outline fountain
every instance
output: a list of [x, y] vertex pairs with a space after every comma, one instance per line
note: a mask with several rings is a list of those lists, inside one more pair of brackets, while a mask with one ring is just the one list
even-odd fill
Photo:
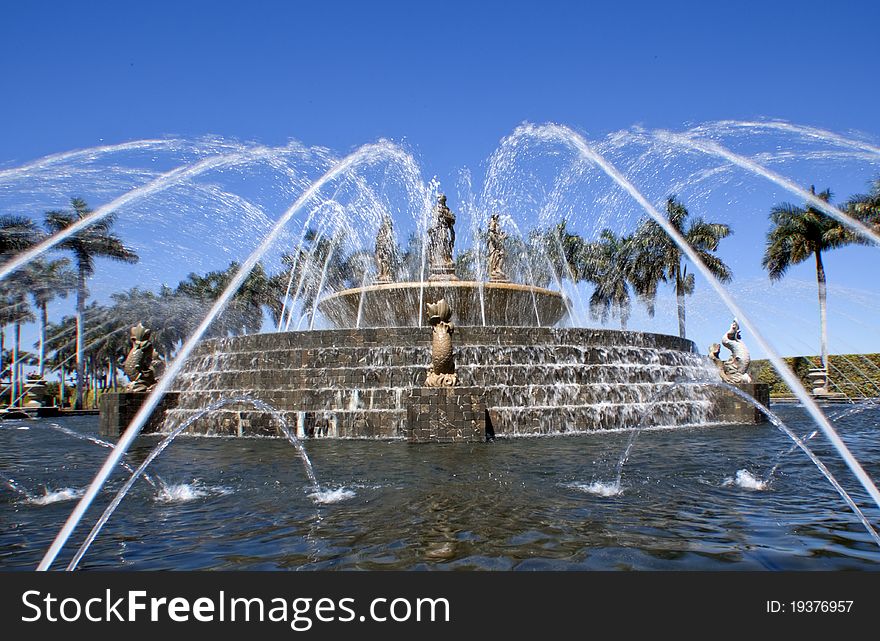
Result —
[[[616, 502], [639, 500], [623, 479], [623, 468], [645, 470], [634, 441], [643, 428], [696, 426], [665, 436], [687, 451], [690, 437], [710, 439], [701, 427], [720, 424], [720, 452], [739, 439], [760, 439], [771, 431], [730, 428], [766, 420], [767, 389], [749, 379], [749, 353], [741, 339], [740, 324], [772, 358], [776, 356], [717, 280], [707, 279], [737, 319], [704, 358], [692, 341], [667, 334], [586, 327], [582, 296], [552, 264], [545, 279], [511, 266], [511, 239], [524, 239], [534, 228], [504, 213], [516, 197], [483, 198], [479, 208], [460, 199], [477, 250], [472, 267], [455, 259], [456, 215], [435, 185], [409, 184], [411, 199], [398, 207], [366, 205], [356, 219], [337, 192], [318, 195], [322, 187], [343, 177], [366, 202], [379, 184], [351, 171], [376, 158], [393, 159], [409, 171], [412, 159], [393, 144], [367, 145], [339, 162], [322, 157], [317, 173], [297, 183], [296, 199], [265, 235], [252, 234], [258, 245], [238, 267], [195, 331], [188, 333], [163, 377], [156, 367], [150, 338], [163, 330], [161, 324], [131, 328], [132, 348], [124, 368], [132, 382], [128, 390], [102, 398], [101, 432], [121, 439], [40, 565], [48, 568], [109, 474], [141, 431], [162, 431], [163, 441], [139, 468], [140, 474], [179, 432], [227, 437], [286, 436], [307, 463], [306, 447], [323, 470], [331, 452], [355, 452], [352, 462], [390, 454], [403, 476], [390, 475], [386, 487], [409, 494], [437, 483], [423, 474], [431, 466], [407, 465], [416, 450], [439, 458], [451, 449], [468, 462], [449, 474], [469, 487], [492, 488], [501, 470], [525, 469], [521, 452], [551, 452], [588, 443], [598, 432], [615, 444], [613, 431], [632, 430], [628, 441], [610, 455], [617, 463], [614, 482], [586, 485], [579, 480], [590, 459], [579, 451], [559, 458], [540, 456], [541, 472], [522, 481], [517, 505], [537, 503], [533, 488], [543, 486], [543, 468], [565, 471], [556, 487], [581, 489]], [[282, 245], [307, 256], [308, 270], [291, 272], [276, 332], [205, 338], [207, 331], [258, 262]], [[276, 156], [273, 150], [224, 149], [223, 155], [165, 172], [93, 213], [95, 218], [206, 172]], [[521, 127], [514, 135], [565, 144], [579, 154], [579, 163], [591, 162], [653, 218], [663, 218], [626, 176], [579, 136], [562, 126]], [[478, 442], [516, 437], [590, 434], [580, 439], [542, 439], [505, 450], [508, 445], [452, 448], [387, 448], [364, 439], [418, 442]], [[333, 255], [341, 241], [367, 255], [357, 279], [343, 287], [330, 285]], [[182, 449], [258, 449], [260, 492], [270, 494], [261, 458], [273, 440], [183, 439]], [[394, 211], [415, 210], [416, 268], [401, 276], [394, 233], [402, 233], [406, 222]], [[661, 132], [651, 136], [652, 144], [680, 145], [720, 157], [751, 171], [759, 166], [689, 135], [686, 140]], [[559, 220], [558, 199], [576, 170], [559, 176], [536, 218], [540, 225]], [[334, 492], [359, 498], [371, 492], [329, 464], [329, 477], [346, 484]], [[298, 241], [276, 242], [296, 213], [304, 213]], [[418, 507], [419, 516], [449, 513], [455, 532], [469, 535], [444, 504]], [[449, 537], [424, 555], [431, 560], [465, 543]], [[41, 250], [37, 248], [0, 267], [0, 276], [6, 276]], [[384, 488], [378, 501], [366, 497], [380, 517], [385, 503], [403, 506]], [[498, 155], [487, 184], [504, 172], [503, 154]], [[499, 457], [514, 452], [506, 469], [480, 457]], [[855, 513], [862, 514], [839, 485], [831, 482]], [[331, 514], [324, 533], [331, 545], [335, 525]], [[303, 497], [279, 490], [290, 507]], [[306, 242], [313, 220], [319, 220], [312, 246]], [[651, 473], [665, 479], [673, 468], [660, 466]], [[641, 438], [663, 448], [656, 431]], [[135, 474], [112, 505], [117, 506], [135, 481]], [[776, 467], [757, 486], [768, 487]], [[461, 496], [448, 499], [450, 507], [464, 503]], [[534, 535], [523, 525], [523, 541]], [[52, 237], [43, 248], [64, 239]], [[485, 465], [490, 479], [478, 475]], [[731, 351], [722, 361], [721, 346]], [[689, 255], [698, 271], [703, 264]]]
[[[722, 422], [760, 423], [764, 416], [725, 392], [675, 385], [673, 381], [706, 379], [708, 364], [691, 341], [672, 336], [637, 332], [561, 327], [568, 304], [561, 292], [507, 281], [498, 217], [491, 219], [487, 241], [491, 279], [487, 282], [459, 280], [453, 267], [455, 217], [441, 193], [433, 210], [434, 222], [428, 233], [429, 278], [415, 282], [389, 282], [389, 222], [384, 220], [377, 235], [375, 257], [379, 282], [325, 295], [316, 306], [336, 328], [210, 339], [199, 344], [171, 387], [177, 404], [167, 410], [165, 430], [186, 420], [212, 402], [228, 396], [250, 394], [278, 408], [303, 437], [408, 439], [412, 441], [475, 441], [500, 437], [581, 432], [619, 427], [643, 416], [647, 425], [675, 426]], [[218, 435], [276, 435], [276, 423], [256, 410], [232, 404], [194, 421], [191, 432]], [[753, 385], [744, 373], [749, 362], [732, 359], [726, 369], [742, 371], [735, 381], [764, 402], [769, 398], [766, 386]], [[747, 351], [736, 333], [735, 343], [722, 339], [738, 356]], [[424, 372], [432, 352], [425, 320], [433, 330], [433, 369]], [[664, 387], [671, 388], [661, 402], [651, 400]], [[451, 365], [453, 326], [456, 364]], [[436, 407], [445, 408], [438, 419]]]

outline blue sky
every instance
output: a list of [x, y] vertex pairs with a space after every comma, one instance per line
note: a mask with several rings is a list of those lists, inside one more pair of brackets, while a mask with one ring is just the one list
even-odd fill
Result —
[[419, 151], [426, 173], [444, 176], [463, 165], [477, 166], [516, 125], [525, 120], [568, 122], [596, 136], [639, 123], [649, 127], [680, 128], [684, 123], [726, 118], [774, 117], [844, 131], [852, 128], [878, 134], [876, 26], [880, 20], [880, 4], [871, 1], [851, 2], [636, 2], [222, 2], [4, 2], [0, 11], [0, 60], [5, 89], [0, 111], [3, 161], [24, 160], [65, 149], [161, 134], [195, 135], [211, 133], [274, 144], [293, 138], [343, 151], [379, 137], [406, 138]]
[[[857, 131], [876, 142], [880, 136], [877, 29], [880, 19], [880, 2], [601, 2], [254, 2], [4, 2], [0, 8], [0, 73], [4, 88], [0, 109], [0, 167], [11, 167], [47, 154], [101, 144], [166, 135], [190, 137], [213, 134], [277, 146], [292, 138], [343, 153], [382, 137], [405, 141], [418, 158], [425, 175], [452, 184], [463, 166], [479, 173], [501, 140], [523, 121], [564, 123], [596, 139], [634, 125], [679, 130], [700, 122], [722, 119], [777, 118], [841, 132]], [[874, 248], [841, 249], [838, 265], [829, 259], [829, 279], [845, 273], [847, 286], [877, 290], [870, 277], [856, 273], [878, 257]], [[863, 189], [871, 168], [839, 179], [839, 196]], [[759, 243], [765, 229], [737, 232], [745, 244]], [[760, 278], [759, 267], [742, 270], [743, 280]], [[806, 267], [792, 276], [805, 282], [814, 277]], [[857, 330], [847, 329], [849, 343], [858, 344]], [[875, 325], [870, 344], [880, 347]]]

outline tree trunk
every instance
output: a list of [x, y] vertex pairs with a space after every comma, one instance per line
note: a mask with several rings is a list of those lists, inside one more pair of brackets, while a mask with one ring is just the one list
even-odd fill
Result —
[[827, 325], [826, 278], [824, 268], [821, 257], [821, 253], [818, 249], [815, 253], [817, 274], [818, 292], [820, 316], [821, 361], [827, 377], [828, 367]]
[[65, 366], [62, 364], [60, 367], [60, 407], [65, 408], [65, 395], [66, 375]]
[[16, 322], [14, 325], [14, 334], [12, 350], [11, 379], [10, 406], [15, 406], [18, 396], [19, 376], [18, 378], [19, 370], [18, 364], [19, 356], [20, 332], [20, 323]]
[[3, 356], [5, 348], [5, 325], [0, 330], [0, 382], [2, 382], [5, 372], [3, 365]]
[[92, 409], [97, 408], [97, 401], [99, 390], [99, 384], [98, 369], [97, 364], [93, 358], [91, 363], [93, 384], [92, 382]]
[[39, 353], [38, 371], [40, 379], [43, 379], [45, 371], [45, 356], [46, 330], [48, 322], [48, 316], [47, 305], [44, 301], [40, 306], [40, 324]]
[[685, 320], [686, 322], [685, 301], [685, 297], [682, 285], [677, 278], [676, 284], [677, 308], [678, 312], [679, 334], [682, 339], [686, 339]]
[[81, 265], [78, 271], [76, 310], [76, 393], [74, 409], [80, 410], [83, 409], [83, 396], [85, 380], [84, 345], [84, 323], [85, 301], [86, 296], [85, 273], [84, 269]]

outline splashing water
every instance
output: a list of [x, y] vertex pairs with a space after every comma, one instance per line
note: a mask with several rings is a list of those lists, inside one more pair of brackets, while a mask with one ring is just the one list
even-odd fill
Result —
[[[795, 443], [786, 451], [782, 451], [777, 455], [777, 459], [770, 471], [764, 479], [765, 483], [769, 484], [780, 466], [782, 462], [783, 457], [793, 453], [798, 447], [797, 443]], [[818, 434], [818, 430], [813, 430], [812, 432], [801, 437], [801, 440], [805, 443], [813, 439]]]
[[589, 483], [575, 482], [566, 484], [565, 486], [582, 492], [604, 497], [612, 497], [622, 495], [623, 491], [619, 480], [617, 481], [608, 483], [600, 481], [596, 481]]
[[195, 480], [194, 483], [169, 484], [162, 487], [156, 497], [156, 501], [162, 503], [183, 503], [211, 496], [226, 495], [232, 493], [233, 489], [223, 486], [205, 486]]
[[[53, 423], [48, 423], [45, 426], [68, 436], [94, 444], [112, 450], [115, 446], [111, 443], [96, 437], [79, 433], [69, 428]], [[163, 489], [167, 486], [157, 474], [154, 481], [152, 476], [144, 473], [144, 478], [150, 485]], [[131, 474], [135, 473], [130, 464], [125, 461], [120, 461], [120, 466]]]
[[775, 413], [748, 394], [735, 386], [724, 382], [714, 383], [714, 384], [731, 392], [750, 403], [767, 416], [771, 423], [788, 436], [811, 460], [834, 487], [860, 521], [877, 545], [880, 546], [880, 536], [850, 496], [816, 455]]
[[324, 489], [313, 492], [308, 495], [311, 498], [317, 503], [322, 504], [331, 504], [341, 502], [352, 498], [357, 494], [352, 490], [343, 487], [332, 489]]
[[[819, 432], [814, 430], [804, 440], [795, 435], [776, 414], [741, 389], [720, 380], [708, 381], [689, 382], [693, 384], [715, 386], [725, 389], [750, 403], [767, 417], [773, 425], [788, 436], [794, 443], [787, 453], [791, 453], [795, 448], [799, 448], [805, 453], [837, 491], [857, 517], [879, 547], [880, 537], [861, 510], [822, 462], [818, 458], [804, 442], [810, 440]], [[764, 480], [754, 477], [746, 470], [739, 470], [735, 479], [728, 480], [748, 489], [764, 490], [768, 487], [781, 462], [777, 461]], [[635, 442], [642, 428], [635, 428], [632, 433], [618, 463], [616, 481], [607, 484], [599, 483], [598, 487], [620, 487], [623, 467], [630, 455]], [[661, 396], [669, 391], [660, 391], [655, 400]], [[727, 485], [726, 481], [722, 484]]]
[[14, 480], [15, 479], [3, 477], [2, 476], [3, 484], [19, 495], [25, 499], [29, 501], [33, 499], [32, 495]]
[[27, 499], [29, 503], [42, 506], [51, 504], [80, 498], [84, 494], [85, 489], [69, 488], [64, 488], [56, 490], [51, 490], [45, 487], [43, 496], [31, 496]]
[[[650, 413], [656, 411], [655, 404], [674, 391], [678, 390], [682, 385], [695, 386], [707, 386], [712, 381], [689, 379], [680, 379], [673, 381], [673, 385], [661, 390], [652, 396], [633, 427], [626, 445], [617, 463], [615, 473], [615, 480], [606, 487], [615, 487], [619, 490], [621, 486], [623, 469], [629, 459], [635, 444], [646, 424], [645, 418]], [[717, 375], [717, 370], [713, 371], [707, 368], [706, 374], [712, 373]]]
[[[338, 163], [310, 186], [281, 217], [259, 246], [240, 267], [223, 292], [217, 299], [199, 326], [181, 347], [174, 360], [156, 386], [144, 402], [107, 460], [97, 474], [82, 499], [56, 537], [37, 569], [46, 571], [67, 540], [115, 466], [133, 442], [194, 349], [216, 317], [223, 311], [232, 297], [238, 290], [257, 263], [275, 242], [282, 231], [297, 211], [315, 196], [324, 185], [361, 163], [374, 162], [382, 158], [392, 158], [406, 165], [412, 164], [412, 158], [388, 142], [371, 145], [365, 145]], [[287, 430], [288, 438], [293, 443], [296, 438]]]
[[[634, 442], [637, 437], [639, 432], [638, 430], [634, 430], [631, 435], [630, 437], [630, 441], [625, 449], [625, 450], [618, 463], [616, 478], [617, 479], [616, 481], [619, 486], [621, 478], [622, 472], [622, 470], [624, 465], [628, 459], [633, 447]], [[854, 469], [854, 471], [859, 478], [863, 485], [865, 485], [865, 482], [863, 477], [859, 475], [860, 468], [858, 469]], [[87, 509], [88, 505], [94, 497], [94, 495], [90, 498], [87, 496], [84, 498], [89, 500], [88, 501], [84, 501], [84, 510]], [[211, 313], [208, 314], [209, 319], [213, 318], [218, 310], [218, 309], [214, 308], [216, 309], [212, 309]], [[853, 467], [851, 463], [850, 464], [850, 459], [847, 458], [844, 452], [841, 452], [842, 455], [847, 462], [848, 466], [849, 464], [852, 469]], [[818, 135], [821, 137], [828, 137], [828, 132], [824, 132], [816, 130], [818, 131]], [[133, 439], [137, 435], [137, 431], [139, 431], [139, 427], [135, 428], [132, 434], [131, 438]], [[124, 444], [124, 448], [122, 443], [120, 444], [120, 448], [124, 450], [126, 448], [127, 448], [131, 441], [128, 441], [128, 442]], [[158, 400], [161, 396], [161, 391], [159, 394], [154, 397], [151, 397], [151, 401], [154, 399]], [[772, 475], [778, 465], [778, 462], [777, 464], [773, 469], [768, 477], [768, 481]], [[829, 435], [829, 437], [835, 445], [835, 447], [837, 447], [837, 443], [831, 435]], [[327, 264], [326, 262], [323, 267], [326, 272], [327, 266], [329, 264], [329, 256], [327, 260]], [[99, 485], [104, 482], [106, 481], [107, 476], [105, 475], [103, 479], [98, 483]], [[314, 314], [312, 314], [310, 322], [310, 324], [314, 324]], [[811, 406], [805, 400], [805, 403], [810, 411], [812, 412]], [[76, 527], [76, 521], [77, 523], [79, 517], [80, 519], [82, 515], [81, 513], [78, 518], [76, 520], [73, 525], [73, 527]], [[752, 124], [750, 123], [742, 123], [742, 126], [749, 126]], [[478, 258], [478, 271], [480, 270], [479, 259], [479, 252], [477, 256]], [[98, 482], [98, 478], [96, 475], [96, 478], [94, 482], [93, 481], [93, 486]], [[316, 502], [322, 502], [318, 500], [317, 495], [316, 495], [312, 497], [315, 498]], [[144, 141], [142, 142], [151, 144], [155, 141]], [[113, 463], [118, 462], [122, 463], [122, 462], [118, 457], [115, 462]], [[814, 413], [814, 418], [818, 421], [820, 421], [820, 419], [815, 417], [817, 416]], [[424, 258], [424, 245], [422, 248], [422, 254]], [[148, 415], [150, 410], [148, 409], [144, 414]], [[874, 497], [876, 502], [877, 499], [876, 496], [872, 493], [872, 497]], [[555, 278], [556, 276], [557, 281], [559, 281], [558, 275], [554, 274]], [[133, 424], [136, 423], [140, 419], [136, 418]], [[69, 536], [70, 532], [69, 531], [65, 537], [65, 541], [66, 540], [66, 536]], [[304, 234], [305, 232], [305, 225], [302, 230]], [[832, 429], [832, 433], [835, 437], [837, 435], [835, 434]], [[793, 449], [798, 446], [797, 443], [796, 445], [791, 448]], [[559, 284], [561, 289], [561, 282], [557, 282], [557, 284]], [[96, 493], [101, 489], [99, 488], [94, 492]], [[0, 176], [2, 176], [4, 172], [0, 172]], [[62, 533], [59, 533], [59, 538], [63, 532], [63, 530], [62, 529]], [[286, 296], [285, 299], [285, 303], [286, 305], [287, 298]], [[108, 464], [110, 463], [110, 459], [108, 457]], [[872, 491], [868, 488], [869, 494]], [[794, 388], [797, 393], [798, 389]], [[862, 148], [868, 149], [868, 147], [864, 147]], [[511, 221], [514, 226], [516, 224]], [[233, 291], [236, 287], [232, 287]], [[283, 318], [284, 314], [282, 311], [282, 316]], [[279, 328], [280, 326], [280, 318], [279, 320]], [[821, 421], [820, 423], [820, 427], [822, 427]], [[128, 467], [129, 471], [131, 471], [130, 467]], [[168, 377], [171, 378], [175, 378], [172, 376]], [[420, 319], [422, 317], [421, 313], [420, 315]], [[825, 431], [825, 429], [823, 426], [823, 431]], [[852, 142], [850, 141], [843, 141], [846, 142]], [[99, 477], [101, 473], [102, 472], [99, 472]], [[614, 178], [613, 174], [611, 178]], [[322, 284], [323, 282], [323, 276], [322, 278]], [[198, 337], [196, 337], [196, 340], [198, 340]], [[154, 408], [155, 406], [155, 402], [153, 406]], [[825, 434], [828, 434], [827, 430]], [[840, 449], [838, 446], [838, 450], [840, 451]], [[74, 515], [71, 515], [72, 519]], [[63, 544], [63, 540], [61, 544], [62, 546]], [[184, 359], [186, 358], [182, 359], [180, 360], [186, 360]], [[109, 470], [107, 474], [109, 475]], [[473, 219], [476, 221], [476, 218]], [[222, 305], [219, 307], [222, 308]], [[543, 218], [544, 214], [542, 214]], [[248, 270], [244, 270], [245, 272]], [[291, 275], [292, 277], [292, 273], [291, 271]], [[481, 297], [481, 301], [482, 303], [482, 299]], [[420, 300], [420, 304], [421, 306], [421, 302]], [[291, 311], [292, 313], [292, 309], [291, 307]], [[607, 485], [611, 485], [610, 483]], [[53, 546], [55, 545], [53, 542]], [[49, 562], [51, 563], [51, 559]], [[871, 486], [873, 487], [872, 483]], [[616, 177], [615, 180], [617, 180]], [[583, 305], [580, 306], [583, 307]], [[774, 364], [776, 364], [775, 361]], [[143, 424], [143, 422], [140, 423]], [[67, 525], [64, 526], [67, 527]], [[423, 262], [424, 264], [424, 259]], [[237, 274], [236, 277], [238, 276]], [[290, 287], [289, 285], [288, 288]], [[105, 466], [106, 468], [106, 463]], [[90, 490], [91, 492], [91, 487]], [[341, 487], [340, 490], [342, 489]], [[876, 487], [875, 490], [876, 492]], [[57, 555], [57, 550], [56, 553]]]
[[721, 484], [727, 487], [736, 485], [742, 488], [751, 490], [762, 491], [768, 488], [769, 483], [755, 476], [746, 469], [741, 469], [736, 472], [735, 478], [731, 477], [726, 478]]
[[156, 446], [119, 491], [90, 532], [67, 567], [68, 571], [75, 570], [79, 562], [102, 529], [137, 480], [154, 459], [160, 455], [173, 441], [197, 420], [206, 414], [231, 404], [250, 404], [271, 414], [276, 420], [281, 430], [298, 452], [311, 485], [313, 494], [320, 495], [321, 491], [311, 462], [301, 443], [290, 429], [281, 413], [270, 405], [261, 400], [245, 396], [219, 400], [197, 413], [175, 428]]
[[[708, 268], [690, 244], [681, 234], [614, 165], [609, 162], [580, 135], [567, 127], [555, 124], [536, 126], [528, 124], [518, 128], [514, 136], [561, 142], [578, 152], [585, 159], [597, 166], [622, 189], [627, 192], [658, 225], [671, 237], [682, 252], [689, 259], [735, 317], [739, 319], [743, 328], [750, 332], [784, 381], [803, 404], [817, 424], [878, 507], [880, 507], [880, 492], [870, 477], [839, 436], [798, 378], [777, 352], [764, 337], [750, 317], [734, 300], [729, 292]], [[834, 207], [834, 216], [851, 224], [857, 222]], [[747, 162], [739, 164], [768, 177], [768, 173]], [[803, 194], [801, 189], [778, 176], [790, 189]], [[880, 244], [880, 237], [867, 229], [867, 235]], [[823, 211], [830, 213], [828, 204], [820, 201]], [[694, 142], [686, 138], [684, 144], [692, 146]], [[731, 158], [727, 158], [732, 162], [738, 162], [741, 158]], [[712, 153], [721, 152], [713, 147]], [[662, 139], [663, 131], [656, 136]]]

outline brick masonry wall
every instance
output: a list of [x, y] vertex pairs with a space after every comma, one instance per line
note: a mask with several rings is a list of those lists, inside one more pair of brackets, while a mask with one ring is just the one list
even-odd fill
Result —
[[[727, 390], [720, 388], [712, 390], [713, 404], [709, 419], [713, 421], [740, 424], [760, 424], [768, 421], [764, 413], [746, 400]], [[762, 383], [738, 385], [739, 389], [748, 394], [764, 406], [769, 408], [770, 402], [770, 392], [769, 385]]]
[[[424, 405], [420, 396], [430, 358], [430, 327], [272, 333], [209, 340], [199, 344], [172, 388], [179, 393], [179, 404], [168, 412], [168, 430], [215, 401], [247, 394], [278, 408], [287, 423], [302, 435], [361, 438], [409, 438], [425, 413], [410, 407]], [[485, 409], [494, 417], [493, 426], [498, 435], [619, 427], [622, 409], [627, 421], [661, 421], [666, 415], [645, 412], [641, 404], [654, 395], [653, 386], [687, 377], [683, 370], [701, 362], [693, 343], [675, 336], [583, 328], [457, 327], [454, 340], [460, 389], [477, 389]], [[276, 419], [262, 413], [246, 402], [217, 409], [195, 423], [191, 431], [226, 435], [280, 434]], [[762, 417], [718, 393], [712, 419], [752, 423]], [[704, 421], [705, 409], [675, 390], [662, 401], [677, 407], [674, 424]], [[426, 428], [442, 439], [465, 438], [466, 428], [444, 434], [436, 425]], [[446, 415], [461, 419], [466, 410], [443, 406]], [[567, 395], [563, 401], [555, 400], [560, 389]]]
[[482, 390], [474, 387], [461, 387], [439, 388], [420, 387], [412, 390], [407, 400], [407, 423], [405, 429], [405, 435], [408, 441], [414, 443], [437, 442], [481, 442], [487, 440], [486, 427], [486, 408]]
[[[100, 415], [99, 420], [99, 432], [102, 437], [116, 439], [126, 429], [148, 395], [147, 393], [123, 392], [105, 393], [99, 400]], [[167, 392], [142, 430], [142, 433], [151, 433], [160, 430], [164, 422], [166, 412], [177, 405], [179, 395], [175, 392]]]

